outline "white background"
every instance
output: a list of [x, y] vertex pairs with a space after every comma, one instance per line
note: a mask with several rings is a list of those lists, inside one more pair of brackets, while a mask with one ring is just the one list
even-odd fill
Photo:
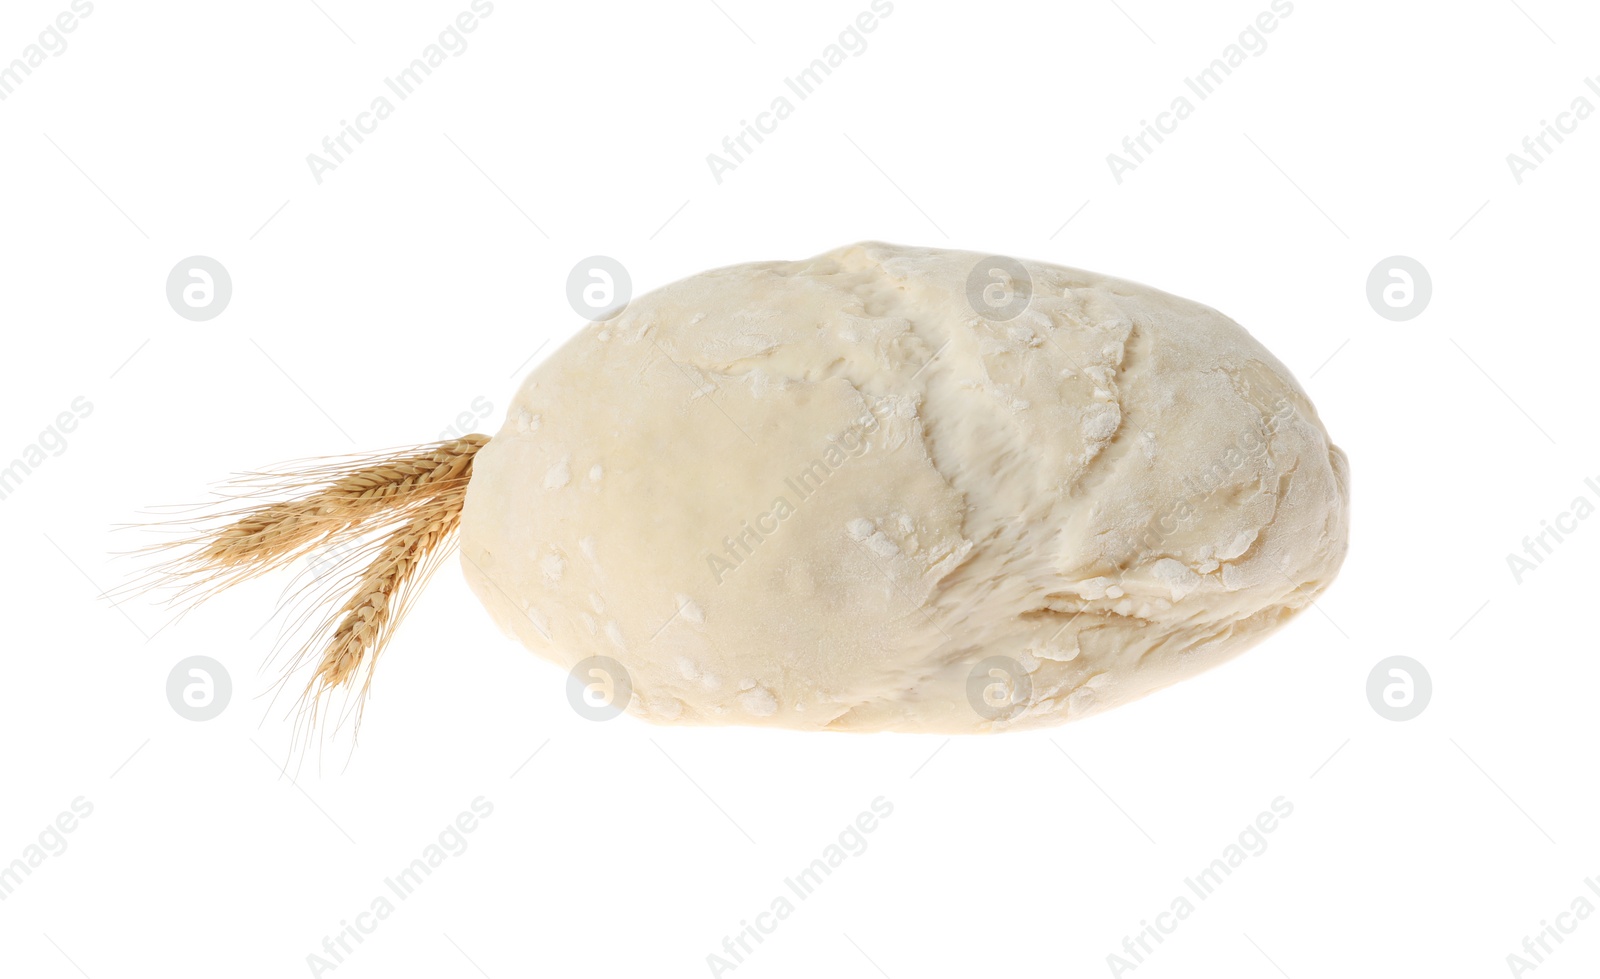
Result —
[[[1260, 2], [897, 2], [855, 55], [719, 185], [705, 161], [868, 6], [865, 0], [497, 4], [454, 56], [319, 185], [305, 162], [469, 2], [100, 3], [0, 105], [0, 276], [4, 343], [0, 465], [21, 454], [80, 395], [94, 411], [0, 506], [5, 638], [0, 684], [0, 864], [16, 859], [80, 795], [94, 810], [0, 905], [0, 972], [21, 977], [292, 976], [479, 795], [494, 813], [334, 971], [342, 976], [712, 975], [707, 960], [879, 795], [895, 807], [854, 855], [737, 967], [735, 976], [1095, 975], [1277, 796], [1295, 808], [1254, 855], [1130, 974], [1144, 977], [1503, 976], [1524, 939], [1568, 909], [1599, 870], [1594, 621], [1600, 519], [1585, 522], [1518, 584], [1505, 560], [1600, 480], [1595, 438], [1595, 183], [1600, 121], [1588, 119], [1518, 184], [1505, 159], [1600, 75], [1599, 12], [1577, 2], [1339, 3], [1299, 1], [1253, 55], [1120, 185], [1105, 161], [1268, 7]], [[568, 707], [562, 672], [502, 638], [448, 564], [385, 656], [356, 750], [341, 741], [288, 778], [290, 705], [268, 706], [278, 577], [229, 592], [177, 623], [149, 600], [116, 607], [98, 596], [129, 573], [142, 509], [196, 500], [227, 473], [285, 460], [433, 440], [482, 397], [494, 410], [471, 428], [494, 432], [520, 378], [581, 324], [564, 297], [567, 272], [585, 255], [616, 256], [642, 291], [719, 264], [805, 256], [865, 238], [1034, 257], [1142, 281], [1222, 309], [1260, 338], [1304, 383], [1353, 470], [1354, 531], [1343, 575], [1313, 609], [1242, 659], [1135, 704], [1057, 731], [988, 738], [845, 736], [586, 722]], [[165, 699], [166, 674], [188, 655], [215, 656], [233, 674], [234, 702], [209, 723], [181, 719]], [[213, 256], [232, 272], [232, 304], [209, 323], [178, 318], [163, 294], [168, 271], [189, 255]], [[1365, 299], [1368, 271], [1389, 255], [1414, 256], [1432, 272], [1432, 303], [1408, 323], [1379, 318]], [[1397, 653], [1427, 666], [1434, 699], [1415, 721], [1385, 721], [1366, 701], [1368, 671]], [[0, 64], [22, 54], [68, 0], [8, 0], [0, 12]], [[1600, 961], [1600, 915], [1581, 921], [1537, 970], [1539, 978], [1592, 975]]]

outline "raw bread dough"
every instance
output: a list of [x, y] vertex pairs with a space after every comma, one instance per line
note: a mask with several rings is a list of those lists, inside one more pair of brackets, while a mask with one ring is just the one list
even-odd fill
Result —
[[[633, 713], [655, 722], [751, 724], [810, 729], [969, 732], [1063, 723], [1134, 699], [1231, 658], [1286, 621], [1327, 587], [1346, 554], [1348, 465], [1288, 370], [1238, 325], [1212, 309], [1132, 282], [1031, 261], [1020, 279], [973, 253], [862, 242], [803, 261], [744, 264], [693, 276], [638, 299], [609, 321], [590, 324], [526, 379], [499, 434], [477, 455], [463, 516], [462, 563], [474, 590], [506, 633], [569, 670], [591, 656], [609, 657], [625, 667]], [[1009, 319], [981, 315], [995, 304], [968, 296], [973, 269], [1000, 300], [1032, 290], [1025, 308]]]

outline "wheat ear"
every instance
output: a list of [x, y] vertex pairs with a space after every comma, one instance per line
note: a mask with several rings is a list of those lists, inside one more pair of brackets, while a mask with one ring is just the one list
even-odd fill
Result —
[[459, 482], [464, 487], [474, 455], [489, 437], [476, 434], [409, 449], [308, 461], [263, 472], [240, 474], [225, 484], [218, 493], [222, 502], [289, 496], [285, 499], [228, 509], [202, 505], [201, 513], [145, 526], [176, 528], [188, 535], [143, 549], [168, 558], [136, 583], [135, 591], [163, 585], [178, 585], [175, 601], [194, 604], [215, 592], [288, 565], [313, 550], [347, 542], [379, 520], [390, 520], [400, 511], [435, 498]]
[[217, 509], [156, 524], [181, 528], [181, 539], [145, 548], [167, 558], [129, 586], [136, 593], [168, 585], [175, 590], [173, 602], [187, 609], [229, 586], [287, 566], [316, 549], [345, 550], [332, 569], [301, 584], [306, 572], [296, 576], [278, 610], [291, 612], [278, 648], [310, 620], [317, 623], [292, 660], [283, 678], [286, 683], [297, 667], [316, 656], [317, 666], [300, 699], [313, 726], [324, 695], [349, 685], [364, 670], [356, 711], [370, 689], [372, 667], [415, 597], [454, 543], [476, 454], [490, 438], [475, 434], [413, 448], [308, 462], [235, 477], [219, 494], [225, 504], [252, 498], [261, 502]]

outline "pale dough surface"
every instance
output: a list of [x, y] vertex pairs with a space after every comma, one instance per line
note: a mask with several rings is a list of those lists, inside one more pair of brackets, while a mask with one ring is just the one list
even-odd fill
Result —
[[1334, 578], [1346, 552], [1349, 471], [1297, 381], [1237, 323], [1201, 304], [1099, 274], [1023, 260], [1034, 292], [1026, 310], [1004, 322], [979, 317], [967, 295], [968, 275], [984, 255], [867, 242], [799, 261], [738, 265], [691, 277], [634, 300], [618, 317], [588, 325], [524, 382], [501, 430], [477, 456], [463, 518], [462, 565], [475, 592], [505, 632], [566, 669], [593, 655], [623, 663], [634, 690], [629, 711], [654, 722], [748, 724], [814, 729], [973, 732], [1063, 723], [1134, 699], [1234, 657], [1304, 607]]

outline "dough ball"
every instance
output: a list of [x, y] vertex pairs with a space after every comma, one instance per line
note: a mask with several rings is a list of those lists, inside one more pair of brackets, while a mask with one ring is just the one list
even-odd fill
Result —
[[477, 455], [463, 516], [462, 563], [474, 590], [505, 632], [566, 669], [600, 655], [625, 668], [631, 713], [658, 722], [868, 731], [973, 732], [1057, 724], [1127, 702], [1229, 659], [1287, 621], [1328, 586], [1344, 558], [1348, 525], [1348, 466], [1290, 372], [1237, 324], [1208, 307], [1127, 281], [1037, 262], [989, 262], [973, 253], [862, 242], [803, 261], [746, 264], [698, 274], [637, 299], [610, 320], [589, 325], [526, 379], [500, 432]]

